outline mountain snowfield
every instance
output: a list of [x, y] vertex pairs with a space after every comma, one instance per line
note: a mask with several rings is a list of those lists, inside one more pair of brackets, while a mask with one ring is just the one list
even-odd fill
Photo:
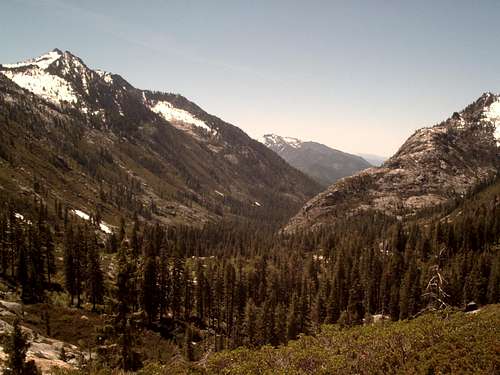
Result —
[[[86, 67], [80, 59], [67, 51], [63, 52], [57, 48], [36, 58], [12, 64], [0, 64], [0, 71], [19, 86], [52, 103], [58, 105], [71, 104], [85, 114], [99, 115], [100, 111], [91, 111], [88, 107], [88, 99], [81, 96], [76, 82], [72, 78], [77, 78], [81, 80], [81, 85], [85, 94], [90, 95], [89, 88], [89, 81], [97, 78], [107, 85], [115, 84], [112, 73], [98, 69], [94, 71]], [[213, 132], [212, 128], [189, 112], [177, 107], [165, 100], [149, 101], [143, 91], [144, 104], [151, 110], [159, 115], [179, 129], [191, 133], [194, 128], [202, 129], [208, 132]], [[119, 112], [123, 117], [123, 110], [120, 108]], [[79, 77], [74, 77], [76, 72]], [[128, 89], [124, 85], [123, 89]], [[117, 100], [116, 104], [120, 107]]]
[[500, 94], [496, 95], [489, 93], [485, 95], [496, 97], [494, 101], [489, 106], [485, 108], [484, 115], [484, 119], [494, 124], [496, 128], [494, 134], [496, 138], [498, 143], [500, 143]]
[[2, 64], [3, 67], [11, 69], [15, 68], [28, 67], [37, 67], [41, 69], [47, 69], [51, 64], [57, 60], [62, 56], [62, 52], [56, 49], [51, 51], [36, 58], [12, 64]]
[[55, 104], [60, 104], [63, 102], [74, 103], [78, 103], [78, 98], [70, 83], [58, 76], [49, 72], [47, 69], [64, 55], [60, 51], [56, 50], [42, 55], [37, 58], [13, 64], [1, 64], [2, 73], [20, 86], [36, 95], [41, 97]]
[[216, 130], [214, 130], [203, 121], [199, 119], [189, 112], [179, 108], [174, 107], [173, 104], [165, 100], [148, 100], [144, 92], [143, 95], [144, 102], [153, 112], [158, 114], [177, 128], [190, 133], [193, 127], [205, 130], [206, 131], [216, 133]]

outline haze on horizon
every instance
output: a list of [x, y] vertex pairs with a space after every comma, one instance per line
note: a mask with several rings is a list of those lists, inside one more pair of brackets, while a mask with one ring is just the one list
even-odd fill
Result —
[[179, 93], [194, 101], [207, 111], [241, 128], [255, 138], [270, 133], [317, 141], [347, 152], [391, 156], [415, 129], [440, 122], [476, 99], [485, 91], [500, 92], [500, 30], [497, 26], [500, 3], [495, 1], [392, 2], [382, 1], [218, 1], [217, 6], [205, 1], [150, 1], [147, 6], [135, 1], [11, 0], [0, 4], [2, 19], [0, 26], [0, 63], [10, 63], [37, 56], [54, 48], [69, 50], [80, 57], [92, 68], [101, 68], [121, 75], [136, 87]]

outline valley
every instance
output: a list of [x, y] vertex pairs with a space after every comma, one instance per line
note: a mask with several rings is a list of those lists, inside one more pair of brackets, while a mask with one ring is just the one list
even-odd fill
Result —
[[119, 75], [91, 68], [71, 52], [55, 49], [34, 59], [0, 66], [0, 325], [2, 370], [7, 374], [252, 374], [257, 373], [314, 374], [460, 373], [493, 374], [500, 369], [498, 308], [500, 301], [500, 157], [498, 132], [500, 95], [487, 93], [437, 125], [416, 130], [390, 159], [375, 167], [360, 157], [335, 150], [319, 143], [268, 134], [259, 143], [241, 129], [218, 118], [181, 95], [135, 88]]

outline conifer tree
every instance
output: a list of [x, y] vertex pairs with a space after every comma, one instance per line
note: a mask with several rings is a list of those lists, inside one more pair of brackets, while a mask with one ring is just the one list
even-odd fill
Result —
[[19, 248], [17, 264], [16, 275], [17, 280], [20, 284], [22, 289], [21, 296], [22, 300], [26, 302], [30, 300], [31, 294], [31, 289], [29, 284], [28, 269], [28, 261], [26, 248], [23, 243]]
[[487, 292], [487, 301], [491, 304], [500, 302], [500, 253], [498, 253], [493, 260], [489, 277]]
[[275, 325], [275, 317], [274, 310], [269, 299], [265, 299], [263, 306], [259, 309], [259, 314], [257, 318], [257, 341], [259, 345], [263, 345], [276, 342]]
[[295, 340], [300, 332], [300, 324], [297, 311], [296, 304], [296, 299], [295, 295], [292, 299], [291, 305], [289, 307], [287, 318], [287, 340]]
[[245, 342], [246, 346], [252, 347], [256, 345], [258, 341], [257, 333], [257, 326], [258, 310], [255, 304], [251, 298], [247, 303], [245, 310], [244, 322]]
[[97, 249], [97, 244], [95, 236], [91, 241], [90, 240], [87, 257], [87, 272], [86, 285], [87, 293], [90, 297], [90, 301], [92, 304], [92, 311], [96, 311], [96, 305], [102, 303], [103, 301], [105, 289], [104, 282], [104, 275], [100, 263], [100, 258]]
[[329, 324], [333, 324], [337, 322], [340, 316], [340, 310], [338, 302], [337, 302], [335, 290], [332, 288], [328, 297], [326, 305], [326, 316], [325, 321]]
[[205, 297], [204, 297], [206, 289], [206, 282], [202, 264], [201, 262], [197, 262], [195, 273], [196, 280], [195, 289], [195, 296], [196, 306], [195, 304], [196, 311], [196, 315], [199, 321], [202, 322], [205, 320]]
[[420, 291], [419, 284], [420, 282], [418, 269], [417, 268], [413, 257], [410, 262], [409, 267], [406, 271], [400, 289], [400, 295], [399, 299], [400, 303], [399, 310], [399, 319], [406, 319], [414, 315], [417, 311], [419, 303], [419, 297]]
[[362, 324], [365, 313], [365, 310], [363, 304], [363, 293], [360, 282], [357, 280], [355, 280], [349, 291], [349, 298], [348, 302], [347, 311], [349, 322], [349, 324], [355, 325], [358, 324]]
[[276, 338], [276, 342], [271, 342], [272, 345], [276, 346], [283, 343], [287, 343], [287, 319], [286, 310], [282, 303], [279, 303], [276, 309], [275, 326], [275, 330], [274, 328]]
[[116, 281], [116, 297], [117, 301], [116, 314], [113, 320], [113, 327], [115, 332], [118, 337], [118, 342], [120, 350], [120, 359], [119, 364], [122, 369], [126, 371], [133, 371], [140, 367], [140, 359], [138, 354], [134, 349], [136, 337], [133, 333], [134, 327], [129, 315], [131, 302], [136, 299], [130, 292], [132, 285], [133, 268], [128, 258], [126, 243], [124, 240], [118, 254], [118, 269]]
[[45, 243], [45, 256], [46, 264], [47, 280], [50, 285], [51, 282], [51, 277], [56, 271], [55, 255], [54, 254], [55, 248], [52, 233], [49, 227], [45, 227], [44, 231], [45, 239], [44, 237]]
[[172, 275], [172, 289], [171, 306], [173, 317], [177, 319], [180, 317], [182, 302], [183, 286], [182, 286], [184, 278], [184, 261], [178, 256], [174, 256], [173, 260]]
[[30, 345], [29, 344], [26, 337], [22, 332], [19, 322], [19, 319], [16, 318], [13, 324], [13, 329], [11, 333], [4, 338], [3, 349], [7, 356], [7, 358], [4, 363], [4, 375], [36, 375], [41, 374], [35, 365], [33, 361], [26, 362], [26, 353]]
[[159, 303], [157, 291], [158, 290], [157, 277], [157, 264], [156, 260], [154, 256], [151, 255], [147, 257], [146, 262], [144, 269], [144, 273], [142, 282], [141, 293], [141, 301], [148, 318], [148, 323], [151, 324], [155, 320], [158, 310]]
[[73, 229], [71, 225], [69, 225], [66, 230], [64, 246], [64, 263], [65, 285], [66, 289], [70, 295], [70, 305], [74, 304], [73, 303], [76, 292], [76, 275], [74, 253], [74, 234]]

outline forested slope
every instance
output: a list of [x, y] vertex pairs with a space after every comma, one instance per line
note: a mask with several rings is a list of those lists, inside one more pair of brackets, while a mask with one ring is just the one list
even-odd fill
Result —
[[[111, 235], [99, 230], [101, 223], [94, 218], [84, 220], [56, 201], [47, 202], [34, 198], [2, 201], [0, 220], [0, 275], [6, 301], [24, 303], [37, 317], [48, 306], [54, 317], [32, 319], [40, 334], [47, 335], [47, 323], [66, 329], [58, 320], [59, 314], [70, 315], [69, 322], [81, 315], [92, 314], [95, 329], [88, 331], [81, 348], [94, 354], [71, 366], [96, 369], [114, 367], [137, 370], [152, 363], [198, 364], [203, 367], [208, 363], [218, 366], [210, 353], [245, 347], [255, 349], [266, 345], [283, 346], [303, 335], [322, 337], [323, 325], [339, 324], [345, 327], [357, 326], [371, 320], [374, 315], [381, 315], [393, 321], [412, 319], [428, 312], [449, 308], [462, 308], [472, 300], [481, 306], [500, 303], [500, 183], [495, 179], [460, 198], [403, 220], [370, 212], [343, 220], [313, 232], [282, 234], [265, 225], [218, 222], [201, 228], [155, 225], [137, 219], [133, 222], [124, 221]], [[478, 344], [493, 356], [495, 342], [483, 341]], [[488, 338], [490, 327], [479, 325], [478, 337]], [[58, 333], [56, 339], [71, 342], [71, 335]], [[170, 348], [165, 356], [159, 356], [154, 347]], [[227, 356], [249, 353], [241, 349]], [[279, 350], [286, 352], [303, 341]]]

